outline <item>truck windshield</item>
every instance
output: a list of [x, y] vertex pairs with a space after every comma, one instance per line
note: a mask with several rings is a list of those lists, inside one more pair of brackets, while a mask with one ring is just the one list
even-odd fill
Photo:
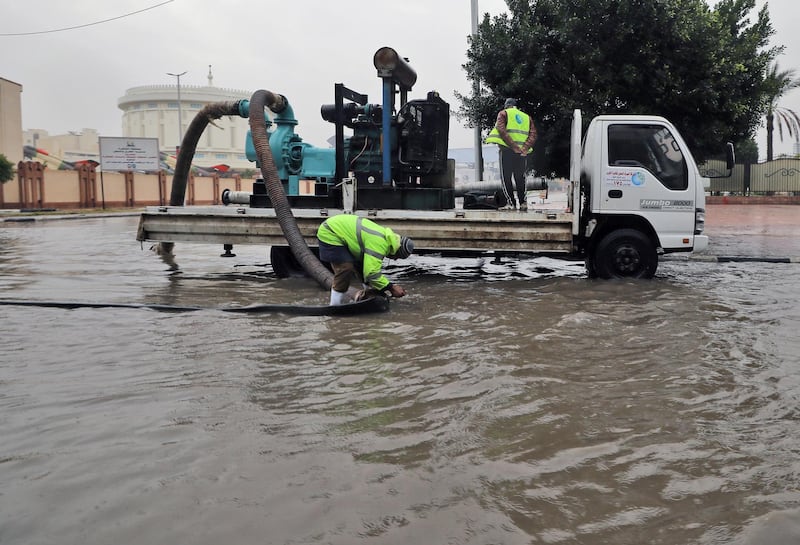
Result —
[[621, 166], [645, 168], [649, 171], [666, 187], [673, 190], [684, 190], [688, 188], [688, 171], [686, 161], [680, 147], [668, 128], [661, 125], [614, 124], [609, 126], [608, 133], [608, 165], [613, 166]]

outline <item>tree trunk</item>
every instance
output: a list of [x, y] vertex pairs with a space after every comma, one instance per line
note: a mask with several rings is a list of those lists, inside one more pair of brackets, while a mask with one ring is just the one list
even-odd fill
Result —
[[767, 123], [766, 127], [767, 131], [767, 161], [773, 161], [773, 142], [774, 120], [774, 115], [771, 110], [767, 115]]

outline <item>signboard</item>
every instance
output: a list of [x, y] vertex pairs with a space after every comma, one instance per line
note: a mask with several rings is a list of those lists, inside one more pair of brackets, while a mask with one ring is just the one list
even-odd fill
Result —
[[103, 171], [156, 171], [160, 169], [160, 157], [157, 138], [99, 137], [100, 157], [100, 166]]

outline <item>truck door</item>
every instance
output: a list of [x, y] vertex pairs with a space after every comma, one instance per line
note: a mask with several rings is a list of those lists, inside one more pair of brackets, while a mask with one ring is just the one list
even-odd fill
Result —
[[654, 228], [664, 249], [692, 248], [695, 220], [695, 201], [694, 192], [696, 169], [688, 169], [691, 157], [674, 129], [661, 123], [628, 121], [606, 121], [606, 137], [603, 141], [603, 165], [601, 197], [596, 201], [600, 213], [631, 213], [645, 217]]

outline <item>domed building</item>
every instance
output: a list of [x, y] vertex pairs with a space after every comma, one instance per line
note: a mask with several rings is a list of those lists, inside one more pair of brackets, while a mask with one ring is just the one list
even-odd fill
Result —
[[[122, 137], [158, 138], [160, 151], [174, 156], [189, 125], [200, 110], [209, 103], [250, 99], [252, 93], [245, 90], [222, 88], [213, 86], [213, 76], [209, 64], [208, 86], [182, 85], [179, 77], [175, 85], [151, 85], [134, 87], [127, 90], [124, 96], [118, 100], [118, 107], [123, 111], [122, 122]], [[207, 127], [198, 143], [193, 162], [198, 167], [210, 167], [221, 164], [238, 169], [255, 169], [255, 164], [247, 160], [245, 154], [245, 139], [249, 127], [247, 119], [236, 116], [224, 116]]]

